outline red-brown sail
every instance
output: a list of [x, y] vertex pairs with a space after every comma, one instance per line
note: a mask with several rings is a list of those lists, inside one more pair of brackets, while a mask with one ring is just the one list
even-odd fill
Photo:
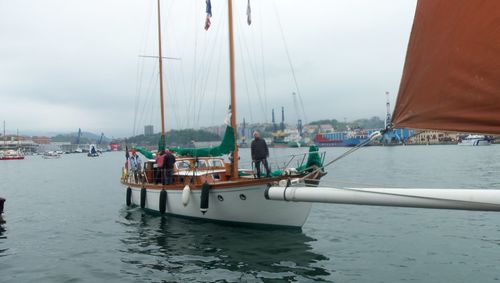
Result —
[[394, 126], [422, 129], [431, 129], [492, 134], [500, 134], [500, 0], [419, 0], [417, 6], [397, 101], [393, 117]]

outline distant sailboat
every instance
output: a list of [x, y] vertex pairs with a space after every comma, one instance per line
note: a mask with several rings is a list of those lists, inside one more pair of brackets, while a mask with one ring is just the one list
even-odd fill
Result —
[[4, 120], [3, 127], [3, 146], [4, 150], [0, 152], [0, 160], [22, 160], [25, 158], [23, 154], [19, 145], [19, 134], [17, 134], [17, 147], [14, 151], [14, 149], [8, 149], [6, 141], [7, 140], [5, 132], [5, 122]]

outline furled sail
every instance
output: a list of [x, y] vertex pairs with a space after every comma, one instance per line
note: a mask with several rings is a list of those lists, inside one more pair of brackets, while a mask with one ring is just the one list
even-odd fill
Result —
[[231, 126], [227, 126], [223, 140], [219, 146], [203, 148], [171, 148], [170, 150], [176, 153], [181, 156], [205, 157], [216, 156], [221, 156], [225, 154], [228, 154], [233, 151], [235, 147], [234, 130]]
[[433, 129], [491, 134], [500, 134], [500, 0], [419, 0], [417, 6], [398, 96], [393, 118], [393, 126], [423, 129]]
[[[234, 130], [231, 126], [227, 126], [224, 137], [219, 146], [210, 147], [202, 148], [183, 148], [179, 147], [175, 148], [170, 148], [170, 152], [171, 151], [181, 156], [204, 157], [210, 157], [221, 156], [225, 154], [228, 154], [234, 150]], [[150, 151], [145, 148], [137, 146], [133, 148], [149, 159], [154, 159], [154, 154]]]

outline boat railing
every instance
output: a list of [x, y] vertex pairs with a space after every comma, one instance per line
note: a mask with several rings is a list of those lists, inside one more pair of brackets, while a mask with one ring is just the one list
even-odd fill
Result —
[[[313, 152], [306, 152], [298, 154], [291, 154], [274, 156], [268, 159], [269, 164], [271, 171], [279, 170], [284, 171], [291, 168], [300, 168], [307, 164], [307, 157], [312, 153], [320, 154], [321, 162], [324, 163], [326, 155], [326, 151], [315, 151]], [[152, 162], [145, 162], [135, 177], [134, 171], [123, 168], [122, 179], [125, 182], [133, 184], [140, 184], [147, 183], [152, 184], [156, 182], [156, 171]], [[201, 168], [195, 166], [191, 166], [186, 170], [193, 173], [193, 178], [200, 170], [208, 174], [216, 173], [225, 168], [209, 166]], [[239, 163], [244, 168], [255, 170], [255, 165], [253, 161]], [[166, 169], [156, 169], [162, 171]], [[163, 172], [159, 173], [163, 176]]]
[[[307, 164], [307, 157], [312, 153], [317, 153], [320, 155], [321, 161], [323, 164], [326, 156], [326, 151], [315, 151], [313, 152], [308, 152], [297, 154], [293, 154], [281, 155], [270, 157], [268, 159], [269, 166], [271, 167], [271, 171], [274, 170], [279, 170], [283, 171], [287, 169], [293, 168], [297, 168], [302, 167]], [[243, 165], [243, 167], [254, 168], [254, 164], [253, 160], [248, 162], [240, 162], [240, 165]]]

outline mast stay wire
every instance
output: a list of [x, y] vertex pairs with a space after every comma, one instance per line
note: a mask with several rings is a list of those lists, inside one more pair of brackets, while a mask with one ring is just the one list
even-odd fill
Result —
[[[246, 39], [247, 38], [242, 35], [241, 35], [237, 37], [240, 41], [240, 46], [241, 52], [239, 53], [243, 53], [243, 47], [242, 49], [243, 44], [245, 46], [245, 50], [248, 57], [248, 67], [253, 78], [258, 99], [261, 109], [261, 111], [265, 112], [266, 106], [265, 108], [264, 102], [265, 104], [261, 90], [259, 86], [259, 81], [257, 73], [257, 63], [252, 61], [251, 59], [252, 57], [250, 53], [249, 45]], [[237, 25], [240, 30], [245, 30], [241, 28], [244, 24], [242, 24], [242, 19], [238, 17], [238, 21], [236, 21]], [[267, 113], [263, 113], [265, 118], [266, 114]]]
[[[250, 120], [253, 121], [253, 108], [252, 104], [251, 97], [248, 80], [247, 71], [245, 67], [245, 60], [244, 58], [242, 45], [241, 41], [242, 41], [240, 36], [237, 36], [238, 46], [240, 50], [239, 54], [241, 59], [242, 70], [245, 86], [247, 97], [249, 112], [250, 116]], [[239, 24], [239, 20], [237, 23]]]
[[[144, 69], [144, 59], [139, 57], [138, 57], [137, 61], [136, 84], [136, 93], [134, 101], [134, 118], [132, 130], [132, 136], [136, 135], [137, 126], [137, 122], [139, 107], [140, 98], [141, 94], [143, 73]], [[150, 34], [151, 22], [153, 18], [153, 9], [151, 3], [147, 12], [148, 15], [145, 18], [143, 29], [143, 35], [142, 40], [143, 44], [139, 51], [139, 54], [145, 51], [148, 44], [149, 36]]]
[[[194, 34], [195, 38], [193, 59], [193, 63], [191, 83], [191, 90], [188, 96], [188, 100], [186, 112], [184, 113], [189, 113], [191, 112], [193, 116], [192, 118], [194, 119], [195, 113], [194, 111], [189, 111], [189, 109], [193, 109], [192, 104], [196, 102], [194, 102], [197, 82], [196, 70], [197, 68], [197, 57], [198, 35], [197, 20], [195, 16], [194, 19], [194, 23], [195, 29]], [[186, 123], [187, 123], [186, 127], [190, 129], [191, 121], [191, 117], [190, 115], [186, 115]], [[199, 8], [198, 1], [196, 1], [194, 6], [195, 8], [194, 13], [195, 15]]]
[[[220, 71], [222, 63], [222, 46], [219, 46], [218, 51], [219, 49], [218, 58], [219, 58], [217, 66], [216, 71], [215, 79], [214, 98], [212, 106], [211, 120], [210, 125], [213, 125], [215, 121], [216, 105], [218, 105], [217, 101], [218, 97], [219, 87]], [[223, 45], [222, 41], [220, 41], [219, 45]]]
[[381, 137], [387, 130], [388, 129], [382, 129], [384, 130], [377, 131], [372, 133], [368, 139], [353, 147], [334, 159], [325, 164], [324, 164], [320, 167], [316, 168], [308, 174], [302, 178], [300, 179], [304, 180], [309, 178], [308, 177], [320, 171], [341, 159], [349, 155], [358, 150], [364, 146], [370, 143], [371, 141]]
[[[175, 70], [178, 68], [177, 64], [165, 64], [165, 70], [163, 73], [164, 78], [161, 78], [166, 81], [165, 94], [165, 99], [166, 105], [164, 105], [166, 111], [165, 114], [165, 128], [168, 133], [168, 125], [170, 125], [170, 129], [172, 129], [173, 122], [169, 122], [173, 120], [177, 126], [179, 119], [179, 110], [177, 97], [177, 93], [178, 76]], [[170, 26], [171, 20], [170, 14], [175, 10], [173, 1], [167, 3], [169, 4], [165, 12], [167, 16], [164, 19], [164, 34], [168, 34]], [[165, 52], [168, 51], [168, 46], [170, 43], [171, 47], [172, 54], [177, 54], [175, 47], [168, 39], [170, 37], [166, 36], [163, 38], [167, 38], [165, 46]], [[182, 64], [182, 57], [176, 60]], [[183, 77], [183, 73], [181, 71], [180, 76]], [[171, 30], [170, 33], [174, 33]]]
[[[205, 48], [204, 51], [203, 58], [207, 58], [208, 62], [204, 64], [204, 68], [201, 68], [201, 73], [200, 93], [198, 101], [198, 111], [197, 115], [196, 124], [199, 125], [199, 123], [204, 104], [204, 100], [207, 95], [207, 88], [210, 81], [211, 73], [212, 68], [214, 64], [212, 64], [216, 55], [217, 44], [217, 40], [215, 40], [211, 42], [212, 44], [212, 48]], [[221, 29], [222, 25], [218, 25], [215, 34], [215, 38], [219, 38], [219, 34], [221, 33]], [[205, 40], [208, 46], [208, 34], [205, 34]], [[220, 63], [220, 57], [219, 60]]]
[[[291, 71], [296, 90], [300, 100], [302, 101], [300, 97], [301, 97], [301, 92], [299, 88], [298, 82], [295, 74], [295, 70], [293, 66], [290, 54], [286, 40], [284, 34], [284, 32], [277, 7], [275, 1], [272, 1], [274, 10], [277, 20], [280, 32], [281, 37], [284, 45], [285, 51]], [[307, 117], [305, 112], [303, 108], [304, 120], [307, 121]]]

